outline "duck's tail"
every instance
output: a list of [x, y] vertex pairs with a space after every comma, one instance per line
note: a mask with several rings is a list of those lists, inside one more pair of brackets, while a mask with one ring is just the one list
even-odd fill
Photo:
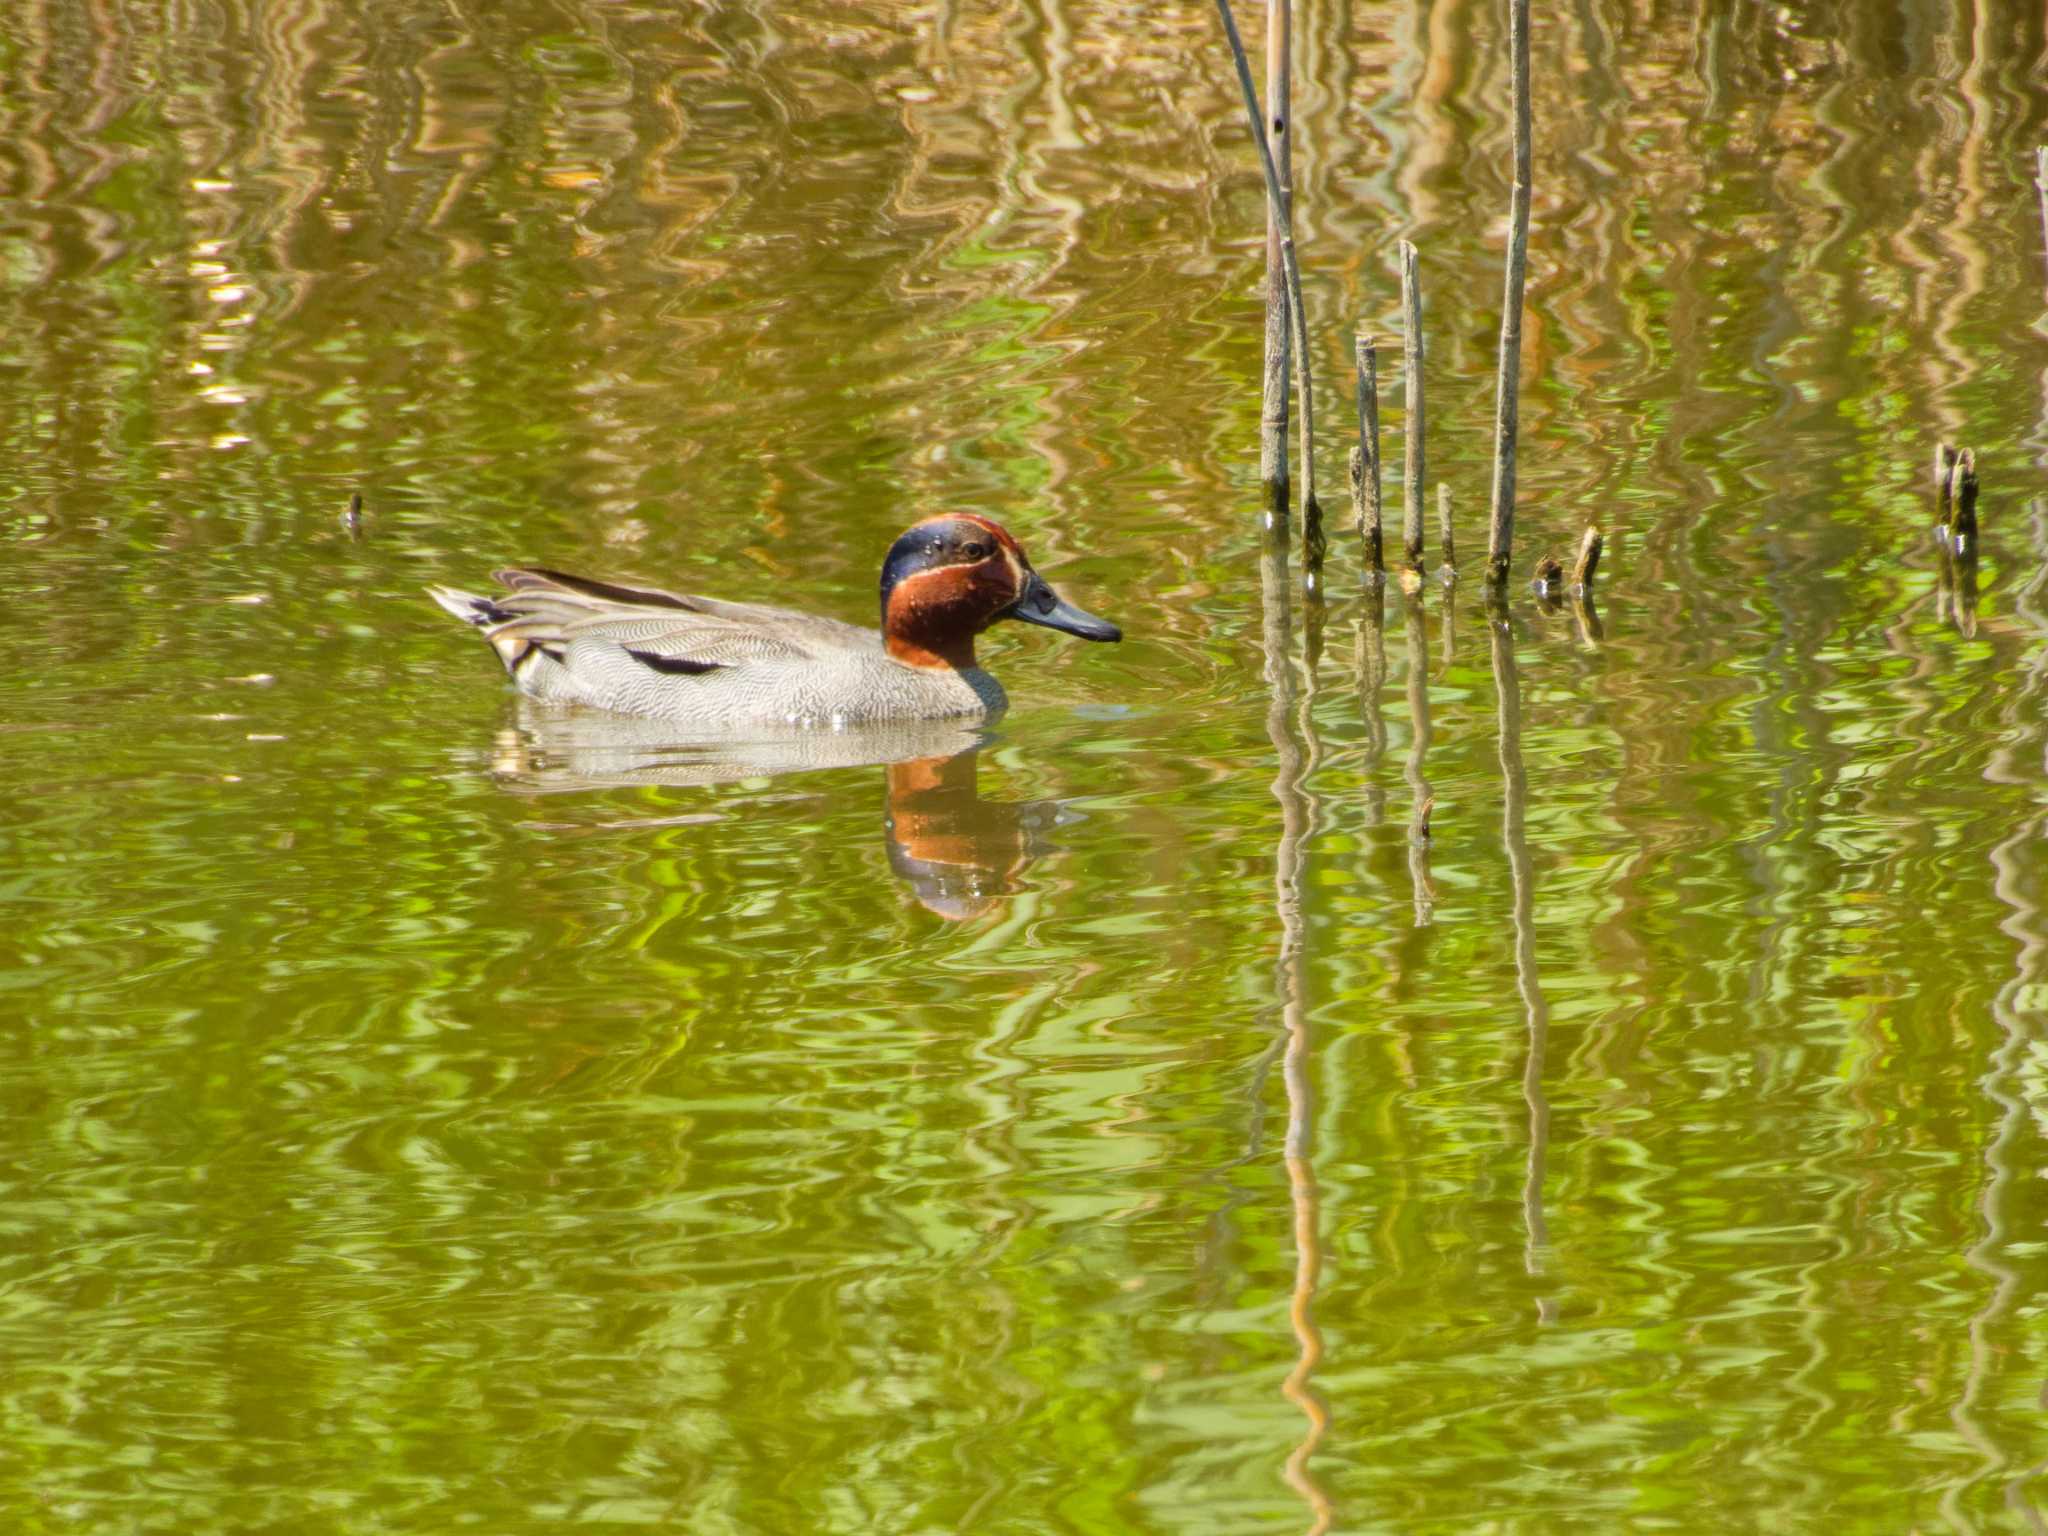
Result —
[[507, 670], [526, 692], [545, 698], [552, 692], [545, 676], [552, 666], [558, 671], [565, 641], [560, 625], [546, 615], [537, 616], [513, 610], [491, 599], [454, 588], [437, 586], [425, 589], [440, 607], [464, 622], [480, 630]]
[[515, 616], [499, 607], [488, 598], [450, 587], [434, 586], [426, 589], [428, 593], [443, 609], [464, 622], [479, 628], [487, 628], [510, 621]]

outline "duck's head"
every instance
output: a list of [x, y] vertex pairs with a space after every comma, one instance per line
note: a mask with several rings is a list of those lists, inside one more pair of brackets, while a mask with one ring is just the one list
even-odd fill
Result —
[[911, 666], [968, 668], [974, 665], [974, 638], [1000, 618], [1018, 619], [1098, 641], [1120, 641], [1121, 630], [1061, 599], [1035, 572], [1018, 542], [997, 523], [974, 514], [956, 513], [931, 518], [914, 525], [897, 539], [884, 562], [880, 583], [882, 630], [889, 655]]

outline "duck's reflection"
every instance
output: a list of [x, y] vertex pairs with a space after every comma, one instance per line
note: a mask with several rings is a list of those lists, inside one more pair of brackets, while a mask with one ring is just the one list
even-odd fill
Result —
[[991, 738], [985, 730], [958, 722], [911, 723], [834, 732], [806, 731], [780, 736], [678, 741], [676, 725], [520, 700], [516, 726], [500, 735], [492, 770], [507, 787], [537, 793], [644, 786], [697, 787], [830, 768], [883, 766], [886, 789], [884, 829], [890, 866], [926, 908], [950, 921], [980, 917], [1021, 887], [1024, 869], [1053, 846], [1049, 834], [1061, 817], [1057, 801], [992, 802], [978, 793], [978, 754]]
[[925, 907], [942, 917], [959, 921], [981, 915], [1021, 888], [1021, 876], [1030, 863], [1052, 847], [1048, 833], [1059, 817], [1056, 801], [987, 802], [979, 796], [977, 778], [978, 743], [950, 757], [928, 757], [888, 764], [885, 830], [890, 864]]

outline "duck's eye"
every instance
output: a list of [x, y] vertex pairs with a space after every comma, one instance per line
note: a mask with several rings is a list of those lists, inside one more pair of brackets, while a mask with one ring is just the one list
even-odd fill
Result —
[[990, 546], [980, 542], [970, 542], [964, 546], [963, 553], [971, 560], [979, 560], [987, 558], [991, 552]]

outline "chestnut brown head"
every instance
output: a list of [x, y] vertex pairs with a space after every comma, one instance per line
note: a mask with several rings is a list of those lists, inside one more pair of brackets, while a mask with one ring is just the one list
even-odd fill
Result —
[[884, 563], [880, 581], [881, 623], [889, 655], [912, 666], [974, 666], [973, 638], [999, 619], [1012, 618], [1100, 641], [1119, 641], [1121, 630], [1061, 599], [1033, 570], [1019, 543], [999, 524], [977, 515], [960, 513], [933, 517], [915, 525], [897, 538]]

